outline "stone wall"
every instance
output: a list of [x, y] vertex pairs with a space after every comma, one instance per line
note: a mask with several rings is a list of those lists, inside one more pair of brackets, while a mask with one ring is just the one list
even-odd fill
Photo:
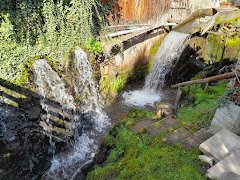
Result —
[[[100, 87], [101, 91], [113, 97], [122, 89], [127, 81], [132, 78], [140, 79], [144, 77], [148, 72], [150, 67], [150, 63], [153, 58], [155, 53], [152, 49], [153, 47], [157, 50], [160, 44], [164, 37], [164, 34], [160, 34], [151, 38], [138, 42], [141, 38], [136, 39], [137, 42], [123, 42], [123, 46], [124, 51], [117, 54], [113, 56], [106, 60], [102, 63], [100, 68], [101, 74]], [[135, 45], [130, 46], [131, 43]], [[144, 35], [147, 36], [149, 35]]]

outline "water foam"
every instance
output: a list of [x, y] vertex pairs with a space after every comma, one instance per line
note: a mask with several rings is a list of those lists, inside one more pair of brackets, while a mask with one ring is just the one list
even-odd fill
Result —
[[77, 119], [73, 119], [76, 123], [80, 122], [82, 125], [82, 135], [76, 138], [72, 148], [53, 157], [52, 163], [50, 169], [44, 174], [43, 179], [74, 179], [77, 174], [81, 172], [81, 168], [88, 162], [92, 160], [98, 149], [98, 145], [106, 130], [110, 123], [108, 117], [102, 109], [101, 98], [96, 84], [93, 79], [92, 69], [85, 52], [80, 49], [76, 49], [74, 53], [75, 56], [72, 62], [73, 64], [74, 83], [75, 100], [80, 101], [80, 106], [76, 105], [73, 96], [68, 93], [63, 82], [56, 72], [54, 72], [50, 65], [44, 60], [37, 60], [34, 65], [37, 78], [38, 89], [43, 96], [58, 102], [62, 105], [64, 105], [69, 108], [78, 109], [84, 115], [88, 122], [82, 122], [79, 115]]
[[142, 107], [148, 105], [154, 106], [154, 103], [161, 100], [161, 96], [162, 88], [164, 87], [166, 75], [170, 72], [173, 65], [177, 63], [182, 53], [186, 46], [186, 42], [190, 35], [184, 33], [172, 31], [166, 37], [159, 48], [159, 49], [156, 56], [154, 60], [153, 66], [145, 81], [145, 84], [142, 90], [139, 90], [128, 92], [123, 93], [122, 97], [124, 98], [124, 103], [130, 106], [138, 106]]
[[130, 105], [130, 106], [134, 106], [143, 107], [147, 105], [150, 106], [154, 106], [156, 102], [160, 101], [161, 99], [161, 95], [158, 93], [150, 91], [146, 89], [140, 89], [142, 90], [137, 90], [128, 92], [124, 92], [122, 96], [124, 99], [124, 103]]

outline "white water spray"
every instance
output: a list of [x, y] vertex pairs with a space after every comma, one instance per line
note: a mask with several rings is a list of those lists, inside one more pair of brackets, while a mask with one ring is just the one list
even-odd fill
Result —
[[128, 105], [133, 106], [138, 106], [143, 107], [146, 105], [154, 106], [155, 103], [161, 100], [161, 91], [165, 83], [166, 75], [170, 72], [173, 65], [176, 64], [185, 48], [187, 39], [188, 39], [190, 35], [184, 33], [172, 31], [166, 37], [159, 48], [159, 49], [155, 58], [152, 69], [148, 76], [146, 78], [144, 87], [141, 90], [126, 92], [123, 93], [124, 102]]
[[88, 162], [92, 160], [98, 150], [98, 146], [105, 131], [110, 124], [109, 119], [102, 109], [100, 96], [96, 84], [93, 79], [93, 75], [91, 66], [84, 51], [80, 49], [76, 49], [74, 53], [73, 65], [74, 81], [74, 86], [75, 100], [80, 101], [79, 108], [75, 103], [72, 95], [68, 94], [64, 84], [60, 77], [52, 69], [48, 63], [44, 60], [37, 60], [34, 65], [37, 78], [37, 84], [40, 92], [43, 96], [60, 103], [60, 104], [73, 109], [79, 109], [81, 113], [85, 116], [87, 122], [82, 122], [81, 119], [75, 120], [75, 122], [79, 121], [82, 125], [82, 132], [80, 136], [76, 138], [72, 148], [53, 157], [52, 164], [50, 168], [43, 177], [43, 179], [74, 179], [77, 174], [81, 171], [81, 167]]

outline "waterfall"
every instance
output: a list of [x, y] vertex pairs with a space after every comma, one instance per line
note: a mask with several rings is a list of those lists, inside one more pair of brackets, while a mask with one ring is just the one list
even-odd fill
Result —
[[[61, 152], [53, 157], [52, 163], [50, 169], [44, 174], [43, 179], [73, 179], [80, 173], [83, 166], [92, 161], [98, 149], [99, 143], [100, 143], [107, 128], [110, 124], [108, 117], [102, 109], [101, 97], [100, 97], [97, 86], [93, 79], [93, 71], [87, 57], [86, 53], [80, 49], [76, 49], [74, 52], [74, 57], [72, 61], [72, 66], [73, 90], [72, 95], [68, 92], [64, 82], [45, 60], [38, 60], [34, 63], [34, 67], [37, 78], [37, 85], [41, 95], [59, 103], [66, 108], [74, 110], [73, 122], [77, 124], [81, 123], [81, 135], [75, 137], [74, 144], [64, 152]], [[45, 102], [45, 104], [43, 108], [47, 107]], [[84, 116], [84, 119], [80, 118]], [[79, 114], [80, 111], [81, 117]]]
[[134, 91], [126, 92], [124, 92], [122, 96], [123, 96], [125, 104], [132, 106], [143, 106], [147, 105], [154, 106], [154, 105], [157, 101], [161, 100], [161, 96], [162, 88], [164, 87], [166, 75], [170, 72], [173, 65], [177, 63], [186, 46], [186, 42], [190, 36], [189, 34], [173, 31], [171, 31], [166, 37], [159, 48], [156, 56], [154, 60], [152, 68], [148, 76], [146, 77], [145, 82], [143, 89]]
[[47, 62], [45, 59], [41, 59], [34, 62], [34, 70], [36, 74], [36, 80], [35, 82], [38, 88], [40, 94], [44, 97], [46, 97], [57, 102], [66, 107], [74, 109], [76, 108], [74, 104], [74, 98], [68, 93], [62, 80], [59, 76], [51, 67]]
[[166, 37], [160, 47], [155, 58], [151, 72], [150, 72], [145, 81], [144, 89], [150, 90], [153, 91], [157, 91], [158, 88], [162, 88], [164, 85], [165, 81], [165, 77], [170, 71], [172, 66], [177, 62], [181, 55], [185, 47], [186, 40], [188, 39], [190, 35], [184, 33], [172, 31]]
[[107, 117], [105, 113], [103, 112], [102, 107], [103, 106], [101, 100], [97, 85], [93, 79], [93, 71], [91, 66], [87, 58], [87, 54], [82, 50], [80, 49], [76, 49], [75, 52], [74, 65], [75, 63], [75, 78], [74, 89], [76, 94], [80, 95], [82, 101], [81, 106], [82, 111], [86, 114], [91, 114], [91, 118], [95, 119], [95, 123], [98, 123], [96, 127], [100, 132], [102, 128], [103, 128], [107, 126], [108, 122], [106, 119]]

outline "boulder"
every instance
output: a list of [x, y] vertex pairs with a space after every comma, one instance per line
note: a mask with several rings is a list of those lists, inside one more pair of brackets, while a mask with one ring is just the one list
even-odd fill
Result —
[[206, 155], [212, 158], [217, 162], [221, 161], [222, 160], [229, 155], [240, 148], [240, 137], [233, 133], [224, 129], [206, 141], [201, 144], [200, 143], [199, 149]]
[[213, 159], [205, 155], [200, 155], [199, 158], [201, 161], [206, 163], [210, 165], [211, 166], [213, 166]]
[[[237, 150], [227, 157], [218, 163], [214, 166], [210, 168], [207, 172], [207, 176], [212, 179], [217, 179], [217, 178], [230, 180], [231, 178], [233, 179], [237, 178], [238, 180], [240, 176], [240, 150]], [[232, 174], [229, 174], [230, 173]]]
[[173, 108], [171, 104], [163, 102], [159, 102], [161, 103], [157, 103], [156, 106], [156, 110], [157, 118], [160, 119], [164, 117], [167, 117], [172, 115], [173, 113]]
[[232, 132], [236, 134], [240, 134], [240, 107], [230, 102], [223, 107], [219, 108], [218, 108], [212, 121], [211, 125], [209, 129], [213, 135], [214, 134], [215, 134], [223, 129], [225, 129]]
[[33, 119], [38, 119], [40, 116], [42, 110], [41, 107], [34, 107], [30, 108], [27, 112], [27, 117], [32, 120]]

